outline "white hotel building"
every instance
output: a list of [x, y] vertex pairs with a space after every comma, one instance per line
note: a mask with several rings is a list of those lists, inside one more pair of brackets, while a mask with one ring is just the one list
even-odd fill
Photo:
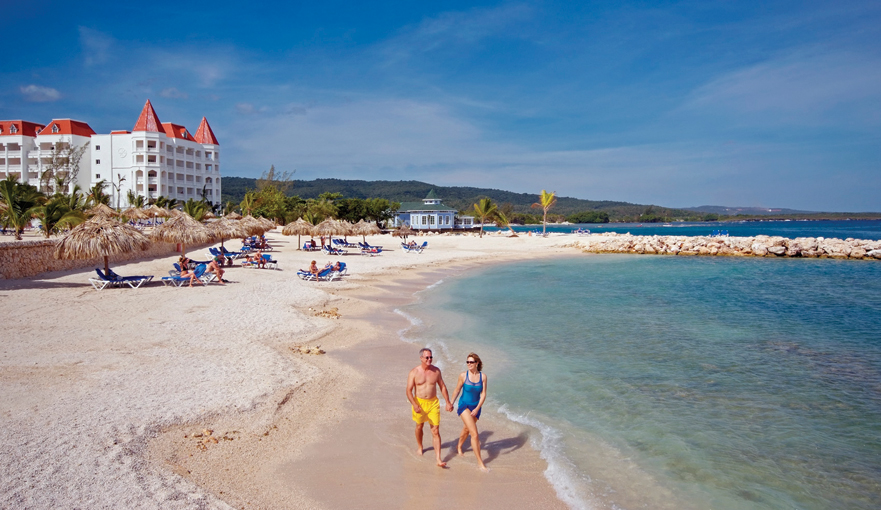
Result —
[[128, 206], [128, 190], [148, 199], [163, 196], [184, 201], [188, 199], [201, 199], [203, 192], [210, 203], [219, 204], [221, 200], [220, 145], [204, 116], [195, 134], [179, 124], [161, 123], [148, 99], [132, 131], [113, 131], [109, 134], [96, 134], [88, 124], [70, 119], [54, 119], [47, 125], [25, 121], [0, 121], [0, 180], [13, 175], [40, 188], [40, 178], [59, 142], [65, 147], [80, 147], [89, 142], [89, 148], [82, 158], [76, 183], [85, 190], [104, 180], [106, 184], [105, 192], [112, 195], [112, 205]]

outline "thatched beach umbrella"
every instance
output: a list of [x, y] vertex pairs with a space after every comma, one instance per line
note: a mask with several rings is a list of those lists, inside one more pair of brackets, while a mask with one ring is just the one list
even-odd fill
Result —
[[109, 256], [140, 250], [146, 250], [150, 244], [150, 240], [135, 227], [101, 216], [88, 220], [75, 227], [57, 243], [54, 255], [59, 259], [90, 259], [103, 256], [105, 275], [109, 274]]
[[203, 216], [204, 219], [211, 219], [216, 218], [216, 216], [213, 212], [209, 211], [206, 211]]
[[172, 243], [178, 243], [182, 244], [182, 255], [186, 255], [186, 245], [190, 244], [207, 242], [211, 239], [211, 235], [206, 227], [185, 213], [180, 213], [179, 215], [154, 228], [151, 237], [154, 241]]
[[146, 219], [150, 217], [149, 213], [142, 209], [135, 207], [130, 207], [123, 212], [122, 215], [132, 220]]
[[98, 204], [86, 211], [86, 215], [94, 217], [95, 216], [108, 218], [115, 216], [119, 216], [119, 213], [108, 206], [104, 204]]
[[225, 218], [235, 220], [241, 220], [242, 216], [234, 211], [232, 211], [225, 216]]
[[220, 220], [209, 222], [206, 227], [213, 238], [221, 240], [221, 248], [226, 239], [233, 239], [247, 236], [247, 230], [238, 221], [221, 218]]
[[328, 217], [327, 219], [312, 228], [311, 234], [314, 236], [322, 236], [320, 237], [328, 236], [332, 242], [332, 235], [343, 235], [347, 233], [347, 229], [338, 221]]
[[311, 224], [301, 218], [299, 218], [296, 222], [290, 223], [284, 226], [282, 230], [282, 234], [287, 236], [294, 235], [298, 235], [298, 250], [301, 250], [300, 240], [300, 236], [310, 234], [313, 227]]
[[246, 235], [258, 235], [263, 234], [266, 230], [263, 223], [251, 216], [247, 215], [240, 220], [241, 226], [242, 224], [247, 232]]
[[354, 235], [362, 235], [363, 241], [366, 245], [366, 235], [374, 235], [381, 234], [382, 230], [373, 222], [367, 222], [363, 219], [362, 219], [352, 227], [352, 231]]
[[410, 236], [415, 235], [415, 233], [409, 226], [405, 224], [394, 231], [392, 235], [394, 236], [401, 237], [406, 241], [407, 237]]
[[259, 217], [261, 218], [257, 218], [257, 221], [265, 228], [264, 232], [267, 231], [274, 229], [277, 226], [275, 222], [271, 220], [264, 217]]

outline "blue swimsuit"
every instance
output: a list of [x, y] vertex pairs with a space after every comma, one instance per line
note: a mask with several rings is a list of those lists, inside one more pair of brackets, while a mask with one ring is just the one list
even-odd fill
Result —
[[[466, 375], [462, 390], [462, 394], [459, 400], [457, 414], [461, 415], [465, 408], [472, 412], [480, 402], [480, 399], [483, 388], [483, 380], [482, 373], [479, 373], [479, 383], [471, 383], [469, 376], [469, 371], [464, 374]], [[481, 408], [474, 417], [475, 419], [479, 419], [482, 408]]]

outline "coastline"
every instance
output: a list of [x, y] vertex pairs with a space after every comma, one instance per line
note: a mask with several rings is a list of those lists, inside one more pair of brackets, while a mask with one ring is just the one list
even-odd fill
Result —
[[[374, 473], [384, 454], [399, 466], [414, 462], [415, 476], [430, 480], [446, 477], [435, 498], [437, 506], [448, 506], [448, 493], [478, 499], [498, 492], [518, 494], [564, 508], [541, 473], [545, 465], [535, 450], [510, 444], [518, 436], [492, 424], [499, 453], [491, 480], [505, 485], [504, 491], [458, 491], [476, 483], [473, 457], [451, 461], [452, 469], [443, 471], [406, 455], [414, 441], [402, 391], [406, 372], [415, 363], [412, 348], [396, 337], [402, 318], [386, 307], [387, 319], [376, 319], [377, 295], [412, 298], [413, 282], [434, 271], [458, 271], [474, 265], [578, 253], [562, 246], [565, 239], [510, 239], [502, 237], [429, 237], [430, 249], [420, 256], [392, 250], [379, 257], [343, 257], [351, 269], [347, 281], [316, 284], [298, 280], [293, 273], [314, 255], [295, 251], [295, 241], [270, 232], [283, 271], [233, 269], [227, 274], [233, 285], [193, 289], [172, 289], [156, 285], [134, 290], [93, 291], [86, 282], [87, 271], [68, 271], [0, 283], [0, 299], [20, 312], [9, 321], [17, 340], [4, 350], [0, 378], [10, 391], [0, 422], [9, 432], [0, 445], [11, 453], [0, 488], [0, 501], [21, 508], [86, 505], [95, 508], [291, 508], [336, 507], [330, 498], [343, 492], [321, 480], [306, 480], [297, 462], [326, 444], [330, 428], [340, 427], [333, 437], [355, 440], [364, 437], [358, 422], [368, 422], [371, 414], [360, 406], [372, 396], [365, 388], [390, 384], [387, 412], [400, 436], [392, 447], [354, 454], [362, 473]], [[379, 377], [349, 363], [365, 362], [374, 351], [400, 360], [400, 368], [384, 369]], [[162, 274], [170, 258], [124, 264], [120, 274]], [[356, 464], [348, 457], [331, 464], [333, 479], [357, 480], [358, 468], [341, 478], [340, 471]], [[460, 428], [454, 414], [444, 415], [442, 429], [446, 447]], [[48, 321], [34, 320], [51, 300], [67, 303]], [[293, 345], [319, 345], [329, 353], [321, 356], [293, 353]], [[313, 316], [311, 311], [339, 308], [343, 317], [340, 321]], [[376, 237], [371, 242], [397, 246], [397, 239]], [[337, 395], [341, 405], [328, 406], [328, 395]], [[519, 463], [516, 468], [503, 468], [508, 458]], [[374, 431], [386, 425], [373, 423]]]
[[[529, 444], [533, 431], [488, 408], [481, 422], [481, 437], [489, 474], [479, 473], [469, 448], [464, 457], [455, 456], [455, 443], [462, 426], [455, 413], [441, 413], [442, 457], [450, 466], [443, 471], [435, 466], [429, 441], [423, 458], [416, 455], [409, 409], [403, 394], [407, 371], [418, 362], [417, 345], [404, 343], [397, 334], [411, 324], [395, 310], [416, 300], [415, 294], [442, 279], [479, 268], [481, 262], [473, 260], [463, 264], [451, 261], [426, 269], [412, 269], [391, 279], [385, 271], [359, 280], [355, 286], [340, 291], [323, 309], [337, 309], [342, 318], [324, 335], [307, 343], [326, 351], [326, 355], [299, 355], [321, 372], [298, 388], [293, 399], [290, 393], [276, 395], [278, 404], [263, 433], [241, 435], [202, 448], [192, 434], [207, 430], [226, 438], [243, 429], [252, 416], [227, 416], [202, 423], [176, 426], [163, 431], [150, 445], [149, 458], [154, 465], [170, 469], [219, 496], [236, 508], [337, 508], [357, 502], [359, 508], [392, 508], [416, 506], [443, 508], [465, 504], [494, 509], [510, 508], [527, 501], [545, 508], [567, 508], [543, 474], [548, 465]], [[445, 373], [450, 392], [454, 391], [457, 371]], [[504, 263], [536, 258], [530, 257], [505, 257]]]

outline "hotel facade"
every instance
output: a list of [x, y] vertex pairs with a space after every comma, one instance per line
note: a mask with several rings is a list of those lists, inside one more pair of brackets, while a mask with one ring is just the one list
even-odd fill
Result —
[[148, 99], [131, 131], [113, 131], [108, 134], [97, 134], [87, 123], [70, 119], [55, 119], [45, 125], [22, 120], [0, 121], [0, 179], [16, 175], [20, 182], [28, 182], [43, 191], [55, 191], [42, 177], [51, 166], [56, 151], [69, 151], [89, 144], [80, 161], [77, 177], [70, 185], [78, 184], [84, 191], [105, 180], [105, 192], [112, 197], [112, 205], [128, 206], [128, 191], [149, 200], [162, 196], [182, 201], [205, 198], [214, 205], [221, 203], [220, 146], [205, 116], [194, 134], [180, 124], [161, 123]]

